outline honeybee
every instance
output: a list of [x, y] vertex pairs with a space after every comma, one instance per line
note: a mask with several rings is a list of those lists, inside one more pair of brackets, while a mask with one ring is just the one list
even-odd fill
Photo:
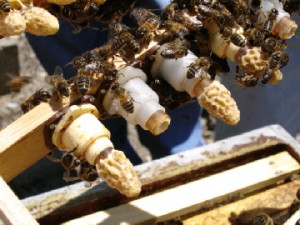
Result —
[[112, 50], [113, 52], [117, 52], [124, 48], [124, 47], [128, 46], [131, 51], [135, 53], [138, 53], [140, 49], [140, 46], [138, 42], [136, 41], [134, 36], [128, 31], [122, 31], [114, 41], [112, 45]]
[[272, 53], [269, 59], [269, 67], [272, 69], [277, 68], [281, 68], [287, 65], [289, 61], [289, 57], [287, 53], [282, 51], [276, 51]]
[[88, 57], [90, 60], [90, 62], [94, 61], [99, 60], [99, 61], [104, 60], [112, 56], [115, 53], [112, 50], [112, 45], [111, 43], [107, 43], [90, 51], [86, 54], [86, 58]]
[[245, 47], [246, 43], [246, 38], [242, 35], [239, 34], [235, 32], [235, 34], [234, 32], [230, 38], [230, 41], [237, 46], [241, 47]]
[[268, 68], [266, 68], [263, 73], [261, 81], [262, 84], [265, 84], [269, 82], [273, 76], [272, 70], [271, 70]]
[[262, 213], [258, 215], [254, 218], [253, 225], [274, 225], [272, 218], [268, 215], [264, 213]]
[[12, 77], [9, 81], [5, 83], [5, 87], [6, 86], [12, 91], [16, 92], [20, 90], [24, 85], [29, 83], [30, 82], [32, 78], [28, 76], [12, 76]]
[[71, 153], [69, 152], [67, 152], [62, 155], [64, 156], [62, 156], [60, 161], [63, 167], [67, 170], [72, 170], [79, 166], [80, 164], [80, 160]]
[[130, 15], [134, 18], [139, 26], [143, 24], [151, 18], [153, 18], [158, 21], [159, 21], [159, 17], [155, 14], [149, 10], [144, 8], [137, 7], [132, 10]]
[[[197, 10], [199, 13], [199, 15], [198, 16], [201, 21], [210, 22], [212, 20], [214, 20], [217, 15], [221, 18], [221, 13], [216, 10], [205, 5], [201, 5], [203, 4], [197, 6]], [[224, 20], [225, 22], [225, 17]]]
[[151, 81], [149, 85], [150, 85], [151, 89], [156, 92], [159, 97], [159, 103], [166, 108], [169, 109], [173, 108], [174, 102], [173, 95], [175, 92], [175, 90], [165, 81], [161, 79], [155, 79]]
[[177, 3], [173, 1], [162, 10], [161, 17], [164, 20], [169, 20], [174, 18], [175, 14], [179, 7]]
[[203, 23], [196, 17], [198, 16], [193, 16], [189, 15], [187, 10], [181, 10], [177, 13], [176, 14], [174, 18], [174, 21], [178, 22], [182, 24], [188, 28], [189, 29], [194, 31], [198, 31], [202, 29], [203, 27]]
[[132, 97], [129, 94], [119, 83], [115, 83], [112, 87], [111, 90], [114, 94], [115, 97], [119, 100], [120, 104], [123, 109], [124, 110], [128, 113], [133, 113], [134, 111], [134, 106]]
[[237, 82], [245, 86], [246, 87], [252, 87], [256, 86], [259, 80], [260, 79], [252, 74], [249, 74], [245, 72], [242, 72], [242, 74], [240, 74], [239, 68], [240, 70], [239, 66], [236, 66], [236, 75], [235, 77]]
[[197, 78], [201, 76], [205, 76], [209, 75], [207, 73], [210, 68], [213, 64], [213, 63], [212, 59], [208, 57], [202, 56], [196, 60], [190, 65], [188, 70], [187, 73], [187, 77], [188, 79]]
[[223, 39], [229, 41], [230, 41], [230, 39], [233, 33], [232, 28], [233, 27], [224, 26], [226, 27], [224, 27], [220, 29], [220, 33]]
[[182, 39], [190, 33], [188, 28], [184, 25], [175, 21], [171, 20], [166, 20], [161, 23], [162, 28], [165, 28], [167, 33], [169, 33], [174, 36]]
[[139, 26], [135, 32], [135, 35], [138, 40], [142, 43], [148, 42], [151, 35], [159, 26], [160, 22], [159, 17], [150, 11], [146, 9], [140, 8], [135, 8], [131, 13], [131, 14], [136, 20]]
[[0, 5], [0, 10], [5, 13], [9, 13], [11, 9], [11, 7], [10, 2], [7, 0], [1, 0]]
[[56, 66], [54, 73], [54, 75], [46, 77], [46, 82], [50, 84], [53, 88], [53, 93], [60, 98], [65, 97], [69, 97], [70, 93], [69, 91], [68, 84], [67, 80], [64, 79], [62, 69], [60, 66]]
[[263, 24], [263, 30], [266, 34], [270, 34], [272, 30], [273, 26], [274, 19], [275, 21], [279, 13], [277, 9], [276, 8], [272, 8], [269, 14], [267, 19]]
[[105, 78], [111, 77], [111, 81], [115, 77], [118, 71], [115, 69], [114, 65], [108, 62], [102, 61], [97, 61], [92, 63], [91, 63], [85, 66], [85, 70], [81, 72], [91, 73], [96, 72], [103, 73]]
[[160, 53], [162, 57], [169, 59], [177, 59], [182, 57], [186, 55], [187, 55], [188, 51], [186, 47], [184, 46], [180, 46], [170, 45], [169, 47], [165, 49]]
[[89, 165], [85, 166], [83, 162], [81, 165], [81, 166], [79, 174], [80, 179], [84, 181], [91, 182], [93, 182], [97, 180], [98, 178], [98, 176], [95, 166]]
[[265, 39], [262, 43], [262, 47], [263, 51], [269, 54], [271, 54], [276, 50], [277, 42], [275, 38], [273, 37], [269, 37]]
[[91, 84], [91, 78], [88, 76], [81, 73], [79, 73], [75, 78], [75, 83], [77, 91], [83, 96], [84, 95], [89, 91]]
[[148, 19], [145, 23], [138, 27], [138, 28], [135, 33], [136, 38], [142, 42], [147, 42], [149, 39], [152, 33], [153, 32], [158, 28], [159, 24], [157, 20], [153, 18]]
[[248, 40], [251, 45], [260, 45], [264, 42], [265, 36], [264, 32], [263, 32], [256, 28], [251, 28], [245, 31], [245, 36], [246, 36]]
[[52, 95], [48, 92], [42, 89], [41, 89], [36, 92], [30, 97], [25, 100], [21, 105], [21, 108], [24, 114], [30, 110], [41, 103], [42, 102], [46, 102]]
[[72, 62], [71, 62], [74, 69], [78, 70], [85, 67], [87, 64], [88, 63], [85, 57], [83, 56], [77, 56], [73, 58]]

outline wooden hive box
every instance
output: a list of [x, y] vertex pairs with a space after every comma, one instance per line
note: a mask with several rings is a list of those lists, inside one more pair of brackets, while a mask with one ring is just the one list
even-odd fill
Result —
[[[238, 224], [237, 221], [242, 221], [249, 224], [255, 214], [262, 211], [267, 213], [282, 224], [294, 224], [295, 220], [299, 218], [299, 212], [296, 212], [293, 222], [285, 222], [291, 215], [286, 212], [295, 198], [295, 194], [300, 184], [300, 180], [296, 179], [300, 169], [300, 148], [296, 141], [281, 127], [277, 125], [271, 125], [211, 144], [147, 163], [139, 165], [135, 167], [143, 185], [141, 195], [135, 199], [128, 199], [102, 182], [87, 189], [82, 182], [35, 196], [22, 200], [23, 205], [28, 209], [23, 211], [35, 224], [35, 220], [42, 224], [154, 224], [158, 223], [167, 224], [163, 221], [169, 221], [169, 224], [175, 224], [174, 219], [179, 219], [184, 224]], [[20, 217], [20, 213], [16, 215], [5, 213], [10, 200], [1, 197], [1, 206], [2, 218], [6, 217], [8, 221], [14, 221], [14, 217]], [[3, 181], [1, 188], [7, 190]], [[21, 222], [9, 224], [30, 224]], [[20, 204], [17, 198], [14, 204]]]

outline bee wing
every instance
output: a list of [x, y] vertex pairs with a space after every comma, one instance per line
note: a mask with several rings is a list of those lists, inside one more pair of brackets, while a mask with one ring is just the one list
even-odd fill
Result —
[[195, 74], [195, 78], [200, 78], [198, 77], [203, 76], [207, 75], [207, 73], [203, 68], [200, 68], [200, 70], [199, 68]]
[[120, 107], [119, 102], [117, 99], [114, 99], [112, 102], [108, 112], [111, 116], [112, 115], [116, 114], [116, 113]]
[[54, 75], [58, 75], [63, 77], [63, 68], [60, 66], [56, 66], [54, 70]]

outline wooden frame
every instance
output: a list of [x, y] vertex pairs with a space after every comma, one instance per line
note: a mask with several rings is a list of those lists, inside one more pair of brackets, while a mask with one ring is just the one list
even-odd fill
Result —
[[[87, 188], [81, 183], [73, 185], [23, 200], [23, 202], [29, 210], [41, 224], [56, 224], [86, 215], [100, 210], [102, 215], [109, 215], [106, 213], [112, 213], [113, 217], [120, 218], [113, 212], [119, 212], [120, 208], [132, 207], [132, 204], [141, 203], [154, 200], [155, 195], [159, 195], [163, 193], [170, 193], [176, 190], [192, 190], [190, 189], [180, 189], [187, 185], [186, 188], [190, 188], [195, 181], [197, 185], [212, 176], [218, 176], [231, 170], [239, 170], [243, 168], [243, 165], [251, 165], [258, 166], [261, 160], [266, 162], [266, 166], [271, 164], [269, 160], [275, 157], [281, 161], [285, 159], [287, 164], [292, 166], [282, 173], [285, 169], [281, 168], [281, 163], [275, 165], [279, 167], [271, 167], [274, 169], [270, 176], [264, 178], [258, 182], [254, 176], [252, 185], [247, 185], [243, 188], [237, 188], [231, 192], [223, 193], [220, 188], [219, 196], [210, 196], [210, 199], [203, 200], [192, 206], [186, 206], [184, 209], [178, 210], [173, 209], [162, 215], [151, 214], [151, 218], [143, 216], [138, 224], [147, 224], [148, 221], [155, 222], [162, 221], [172, 217], [191, 213], [197, 209], [207, 208], [207, 204], [211, 205], [218, 204], [227, 200], [229, 196], [234, 196], [240, 194], [244, 196], [250, 194], [254, 191], [271, 187], [291, 176], [295, 172], [299, 171], [299, 146], [295, 140], [281, 127], [277, 125], [272, 125], [202, 147], [140, 165], [135, 167], [141, 179], [143, 186], [143, 190], [141, 196], [137, 199], [127, 199], [103, 183]], [[136, 224], [134, 221], [126, 220], [130, 224]], [[290, 194], [294, 195], [295, 189]], [[113, 221], [118, 223], [110, 218], [108, 221]], [[114, 206], [118, 208], [110, 208]], [[280, 169], [279, 174], [277, 169]]]

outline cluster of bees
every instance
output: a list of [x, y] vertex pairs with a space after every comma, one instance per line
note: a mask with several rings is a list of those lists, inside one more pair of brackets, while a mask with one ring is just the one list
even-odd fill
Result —
[[[92, 1], [84, 0], [78, 0], [68, 5], [62, 5], [48, 4], [47, 9], [55, 15], [77, 25], [80, 29], [85, 28], [90, 29], [90, 22], [95, 20], [103, 23], [107, 23], [108, 35], [107, 43], [76, 56], [71, 63], [73, 68], [77, 71], [77, 75], [68, 80], [64, 79], [61, 68], [57, 67], [55, 74], [47, 78], [47, 82], [52, 86], [52, 93], [41, 89], [26, 100], [21, 107], [23, 112], [27, 112], [42, 102], [47, 101], [51, 98], [55, 98], [59, 101], [70, 96], [74, 92], [84, 99], [87, 95], [94, 96], [93, 100], [103, 98], [107, 91], [111, 91], [120, 102], [121, 107], [128, 113], [134, 113], [134, 100], [116, 79], [119, 76], [117, 62], [121, 60], [124, 65], [129, 65], [142, 69], [148, 76], [147, 84], [159, 95], [160, 104], [168, 110], [176, 108], [190, 101], [191, 97], [185, 92], [178, 92], [162, 78], [152, 78], [150, 74], [151, 66], [155, 59], [155, 54], [160, 44], [171, 43], [159, 54], [166, 59], [176, 59], [186, 56], [190, 50], [199, 58], [189, 65], [186, 75], [188, 80], [208, 73], [212, 80], [220, 73], [230, 71], [226, 58], [220, 58], [209, 49], [209, 34], [207, 28], [212, 21], [216, 23], [224, 40], [242, 48], [246, 46], [260, 46], [268, 63], [262, 71], [254, 71], [250, 69], [237, 66], [235, 78], [238, 83], [246, 87], [253, 87], [259, 83], [266, 84], [272, 79], [274, 71], [286, 66], [289, 60], [289, 56], [285, 51], [287, 45], [285, 41], [272, 34], [271, 30], [278, 13], [277, 9], [273, 8], [263, 22], [261, 29], [255, 26], [258, 19], [258, 12], [262, 4], [261, 0], [174, 0], [162, 10], [160, 16], [150, 9], [140, 8], [133, 8], [134, 1], [107, 1], [101, 6]], [[67, 171], [71, 171], [80, 166], [79, 179], [90, 180], [94, 175], [94, 168], [85, 166], [71, 153], [65, 153], [60, 161]], [[299, 3], [292, 1], [281, 1], [287, 9], [295, 11], [299, 10]], [[130, 10], [130, 18], [135, 21], [136, 26], [131, 27], [121, 20], [126, 12]], [[152, 41], [159, 42], [147, 55], [139, 59], [139, 55], [147, 50]], [[244, 31], [244, 36], [235, 31], [238, 26], [242, 27]], [[8, 10], [3, 0], [0, 5], [2, 10]], [[172, 44], [175, 40], [180, 40], [180, 45]], [[105, 118], [109, 114], [104, 112], [100, 119]], [[291, 7], [296, 4], [298, 8]]]
[[62, 165], [65, 170], [63, 177], [64, 181], [71, 181], [82, 180], [87, 182], [87, 184], [90, 184], [91, 182], [95, 182], [99, 177], [97, 173], [96, 168], [95, 166], [91, 165], [84, 160], [81, 160], [76, 157], [72, 152], [64, 152], [61, 157], [62, 158], [57, 158], [53, 156], [53, 151], [51, 154], [47, 156], [52, 162], [59, 163]]

